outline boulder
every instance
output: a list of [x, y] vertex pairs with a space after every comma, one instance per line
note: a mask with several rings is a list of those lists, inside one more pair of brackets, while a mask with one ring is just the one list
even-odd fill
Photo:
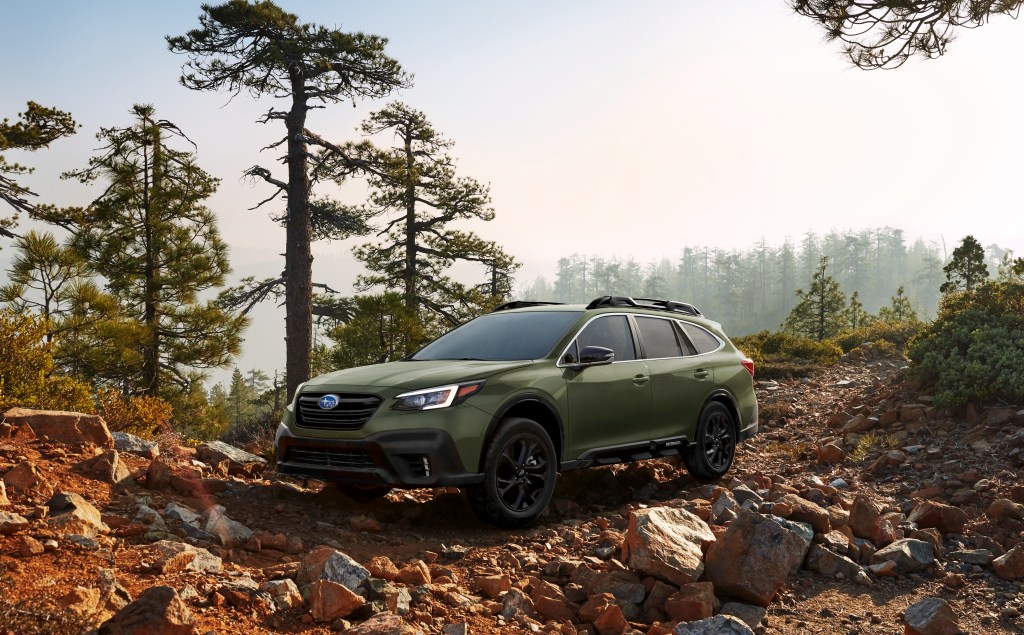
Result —
[[961, 632], [956, 616], [949, 604], [944, 599], [933, 597], [928, 597], [908, 607], [904, 613], [905, 635], [956, 635]]
[[[749, 510], [742, 513], [730, 526], [724, 535], [712, 544], [708, 551], [706, 559], [705, 579], [713, 583], [717, 592], [761, 606], [768, 606], [773, 596], [783, 585], [790, 572], [798, 568], [809, 548], [810, 542], [806, 536], [785, 527], [777, 519]], [[808, 526], [805, 531], [812, 532]]]
[[[208, 550], [185, 543], [168, 540], [162, 540], [152, 544], [147, 548], [153, 551], [159, 562], [168, 559], [176, 558], [178, 562], [184, 562], [184, 569], [203, 572], [218, 573], [222, 571], [223, 567], [221, 558], [213, 555]], [[186, 552], [188, 555], [179, 555]]]
[[713, 616], [717, 605], [713, 585], [709, 582], [696, 582], [681, 586], [679, 591], [670, 596], [665, 602], [664, 609], [665, 614], [673, 621], [683, 621], [688, 622], [706, 619]]
[[109, 448], [113, 448], [113, 439], [102, 417], [74, 412], [35, 410], [19, 408], [12, 408], [3, 413], [4, 422], [15, 426], [28, 425], [37, 437], [46, 437], [52, 441], [71, 445], [88, 444]]
[[[29, 536], [21, 536], [16, 544], [18, 547], [18, 552], [21, 557], [29, 557], [43, 554], [45, 551], [45, 547], [43, 543]], [[2, 529], [0, 529], [0, 535], [4, 534], [3, 533]]]
[[[399, 570], [392, 560], [386, 556], [382, 555], [372, 557], [366, 564], [365, 567], [369, 572], [371, 576], [389, 581], [393, 581], [399, 575]], [[500, 590], [505, 591], [508, 587]], [[492, 599], [498, 596], [494, 595]], [[505, 575], [506, 580], [509, 578]]]
[[1006, 580], [1019, 580], [1024, 578], [1024, 545], [1018, 544], [1002, 556], [994, 559], [992, 564], [997, 575]]
[[502, 597], [501, 604], [500, 615], [507, 619], [513, 619], [521, 615], [535, 615], [532, 600], [519, 589], [513, 587]]
[[704, 566], [702, 562], [703, 547], [716, 539], [706, 523], [686, 510], [664, 507], [656, 507], [632, 512], [622, 548], [622, 559], [631, 569], [678, 586], [692, 582], [700, 578]]
[[423, 631], [406, 622], [398, 615], [386, 613], [381, 613], [370, 618], [345, 630], [345, 635], [422, 635]]
[[855, 536], [871, 541], [878, 545], [882, 543], [883, 530], [881, 513], [875, 504], [866, 496], [862, 494], [855, 497], [850, 513], [848, 524]]
[[622, 635], [629, 626], [627, 621], [620, 606], [616, 604], [611, 604], [594, 619], [593, 624], [599, 635]]
[[8, 512], [0, 512], [0, 535], [11, 535], [29, 526], [29, 521], [21, 515]]
[[94, 506], [79, 495], [71, 492], [58, 492], [47, 502], [48, 512], [47, 522], [49, 526], [64, 533], [73, 533], [93, 537], [100, 533], [110, 532], [110, 528], [103, 522], [101, 514]]
[[143, 591], [138, 598], [101, 625], [98, 630], [98, 635], [151, 635], [159, 633], [161, 635], [194, 635], [197, 631], [192, 617], [187, 607], [172, 587], [166, 586], [156, 586]]
[[158, 490], [166, 488], [169, 485], [172, 474], [170, 467], [165, 462], [160, 459], [155, 459], [148, 465], [146, 476], [146, 485], [149, 489]]
[[478, 577], [474, 582], [474, 586], [487, 597], [491, 599], [496, 599], [511, 588], [511, 581], [510, 576], [506, 573]]
[[710, 618], [694, 622], [686, 622], [678, 624], [672, 632], [676, 635], [755, 635], [752, 629], [742, 620], [731, 615], [720, 614]]
[[150, 459], [155, 459], [160, 453], [158, 442], [143, 439], [129, 433], [115, 431], [111, 433], [114, 441], [114, 449], [123, 452], [127, 452]]
[[790, 512], [786, 518], [800, 522], [810, 524], [816, 533], [824, 534], [829, 532], [831, 528], [829, 514], [826, 509], [799, 496], [791, 494], [786, 494], [777, 502], [789, 506]]
[[252, 530], [227, 516], [225, 508], [220, 505], [215, 505], [202, 512], [201, 517], [205, 524], [200, 528], [217, 537], [223, 545], [230, 547], [240, 547], [246, 544], [253, 534]]
[[886, 562], [893, 562], [896, 566], [896, 571], [899, 576], [926, 569], [934, 563], [934, 554], [932, 546], [926, 542], [914, 539], [900, 539], [874, 553], [871, 557], [872, 564], [878, 564]]
[[86, 476], [107, 483], [120, 484], [130, 480], [130, 472], [121, 460], [117, 450], [112, 449], [84, 461], [78, 465], [77, 469]]
[[28, 461], [22, 461], [9, 470], [0, 477], [11, 492], [15, 492], [31, 498], [42, 499], [49, 498], [53, 493], [53, 487], [34, 462]]
[[917, 505], [908, 516], [908, 521], [916, 523], [921, 529], [934, 528], [944, 534], [962, 534], [968, 519], [967, 514], [959, 508], [929, 500], [926, 500]]
[[837, 554], [821, 545], [815, 544], [809, 549], [805, 563], [805, 568], [831, 577], [841, 574], [847, 579], [852, 580], [862, 571], [861, 566], [845, 556]]
[[228, 474], [235, 475], [253, 477], [260, 475], [267, 465], [267, 460], [259, 456], [252, 454], [221, 441], [215, 441], [201, 444], [196, 451], [196, 458], [213, 466], [226, 462]]
[[92, 613], [98, 608], [101, 594], [100, 589], [80, 586], [78, 586], [72, 589], [58, 600], [58, 605], [66, 611], [79, 616], [85, 616]]
[[7, 496], [6, 491], [6, 486], [4, 481], [0, 478], [0, 507], [10, 506], [10, 502]]
[[102, 595], [101, 600], [102, 606], [107, 610], [116, 612], [119, 611], [132, 602], [133, 599], [130, 594], [116, 578], [114, 570], [109, 568], [101, 568], [97, 571], [100, 582], [99, 587]]
[[401, 582], [410, 586], [418, 586], [431, 583], [431, 574], [426, 564], [421, 559], [409, 564], [401, 569], [395, 579], [396, 581]]
[[296, 576], [296, 583], [301, 587], [309, 585], [315, 581], [323, 579], [340, 584], [353, 591], [357, 589], [362, 581], [369, 577], [369, 571], [343, 552], [327, 546], [320, 546], [309, 552], [300, 563]]
[[1013, 501], [1009, 499], [1001, 498], [1003, 499], [997, 499], [991, 503], [987, 509], [986, 513], [988, 517], [995, 520], [1005, 518], [1017, 520], [1024, 520], [1024, 505]]

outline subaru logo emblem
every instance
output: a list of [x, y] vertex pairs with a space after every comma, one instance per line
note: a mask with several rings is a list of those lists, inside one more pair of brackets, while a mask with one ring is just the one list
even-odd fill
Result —
[[321, 409], [325, 410], [329, 410], [334, 409], [338, 405], [340, 400], [338, 396], [333, 394], [323, 395], [318, 401], [318, 404]]

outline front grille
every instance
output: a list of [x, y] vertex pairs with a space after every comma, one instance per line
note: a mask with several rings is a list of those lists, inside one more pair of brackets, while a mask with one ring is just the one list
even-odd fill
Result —
[[367, 451], [360, 449], [323, 449], [297, 448], [293, 447], [287, 450], [285, 461], [321, 467], [356, 469], [371, 469], [375, 466]]
[[[334, 393], [302, 393], [299, 398], [296, 416], [296, 425], [305, 428], [327, 430], [355, 430], [361, 428], [369, 419], [382, 402], [381, 396], [370, 394]], [[335, 394], [339, 398], [338, 406], [329, 410], [321, 409], [318, 402], [325, 394]]]

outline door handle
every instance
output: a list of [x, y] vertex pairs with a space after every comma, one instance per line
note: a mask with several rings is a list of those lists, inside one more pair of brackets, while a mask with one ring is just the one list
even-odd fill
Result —
[[709, 375], [709, 371], [705, 369], [698, 369], [694, 371], [694, 377], [698, 379], [706, 379]]
[[635, 385], [641, 386], [645, 384], [649, 381], [650, 377], [648, 376], [637, 374], [632, 380]]

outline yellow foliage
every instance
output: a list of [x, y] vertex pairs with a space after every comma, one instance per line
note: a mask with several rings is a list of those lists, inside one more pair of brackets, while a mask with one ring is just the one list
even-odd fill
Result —
[[48, 328], [45, 320], [27, 313], [16, 313], [5, 310], [0, 312], [0, 403], [0, 411], [13, 407], [77, 411], [89, 413], [94, 412], [87, 385], [72, 378], [54, 374], [53, 341], [45, 341]]
[[98, 412], [104, 419], [111, 430], [128, 432], [143, 437], [151, 438], [170, 428], [173, 410], [171, 404], [159, 397], [143, 396], [132, 396], [126, 399], [119, 391], [112, 389], [101, 389], [97, 395]]

